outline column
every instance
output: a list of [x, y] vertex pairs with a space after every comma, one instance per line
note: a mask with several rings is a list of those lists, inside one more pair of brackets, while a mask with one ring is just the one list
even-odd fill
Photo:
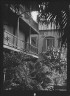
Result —
[[17, 25], [17, 49], [18, 47], [18, 43], [19, 39], [18, 41], [19, 37], [19, 18], [18, 16]]

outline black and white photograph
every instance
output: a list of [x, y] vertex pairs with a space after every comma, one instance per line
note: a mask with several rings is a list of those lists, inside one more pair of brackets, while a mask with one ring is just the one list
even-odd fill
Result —
[[[32, 2], [26, 2], [26, 0], [22, 0], [24, 1], [21, 3], [17, 3], [14, 1], [16, 3], [4, 3], [3, 6], [3, 90], [8, 90], [6, 91], [13, 90], [21, 90], [26, 91], [24, 90], [43, 91], [67, 91], [67, 50], [68, 52], [67, 45], [67, 35], [70, 34], [69, 31], [70, 24], [69, 20], [70, 16], [70, 3], [68, 2], [53, 2], [42, 0], [44, 1], [38, 1], [38, 2], [33, 0]], [[36, 96], [36, 93], [34, 93], [34, 96]]]

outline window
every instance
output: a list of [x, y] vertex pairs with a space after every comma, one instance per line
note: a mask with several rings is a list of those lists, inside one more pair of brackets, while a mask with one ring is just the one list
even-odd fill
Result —
[[37, 46], [37, 37], [31, 37], [31, 45], [36, 46]]
[[46, 40], [47, 45], [46, 43], [47, 47], [46, 45], [47, 49], [49, 46], [49, 48], [54, 47], [54, 37], [48, 37]]

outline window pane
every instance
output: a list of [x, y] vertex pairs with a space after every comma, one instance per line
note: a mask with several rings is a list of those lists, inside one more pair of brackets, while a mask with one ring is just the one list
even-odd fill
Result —
[[37, 37], [31, 37], [31, 43], [32, 45], [37, 46]]
[[50, 47], [54, 47], [54, 39], [50, 38], [48, 38], [47, 41], [47, 47], [52, 48]]

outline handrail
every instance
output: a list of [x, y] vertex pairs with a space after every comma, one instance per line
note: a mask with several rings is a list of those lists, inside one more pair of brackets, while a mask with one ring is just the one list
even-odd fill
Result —
[[6, 30], [5, 31], [5, 32], [11, 35], [19, 40], [25, 42], [23, 40], [19, 39], [20, 38], [16, 36]]
[[[19, 40], [23, 42], [24, 42], [26, 41], [24, 41], [20, 39], [16, 36], [6, 30], [5, 32], [11, 35]], [[30, 44], [31, 43], [26, 42], [28, 44], [32, 45], [30, 46], [37, 48], [36, 46]]]
[[[25, 50], [26, 49], [26, 51], [29, 51], [34, 53], [38, 53], [38, 48], [36, 46], [31, 45], [31, 44], [20, 39], [16, 36], [9, 32], [7, 30], [3, 31], [8, 34], [11, 35], [13, 37], [11, 40], [13, 40], [14, 41], [14, 38], [16, 38], [16, 40], [18, 39], [18, 42], [17, 41], [15, 41], [15, 43], [12, 42], [11, 44], [12, 44], [12, 46], [14, 46], [14, 44], [16, 44], [16, 43], [18, 44], [19, 40], [22, 41], [21, 43], [22, 45], [20, 46], [20, 51], [21, 49]], [[25, 46], [24, 48], [21, 48], [21, 47], [23, 47], [23, 43], [24, 43], [24, 46]], [[18, 45], [15, 45], [17, 47], [17, 50], [19, 46]], [[27, 45], [25, 46], [25, 44]], [[27, 47], [25, 48], [25, 47]], [[9, 43], [10, 44], [10, 43]]]
[[37, 48], [37, 47], [27, 42], [25, 42], [33, 47]]

